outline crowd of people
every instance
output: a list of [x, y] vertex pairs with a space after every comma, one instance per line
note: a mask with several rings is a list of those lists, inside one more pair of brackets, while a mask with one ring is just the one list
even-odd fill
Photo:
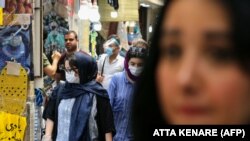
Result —
[[44, 72], [55, 79], [58, 83], [52, 94], [49, 101], [44, 110], [43, 117], [46, 121], [46, 132], [43, 138], [44, 141], [93, 141], [97, 140], [102, 141], [144, 141], [149, 140], [145, 135], [152, 126], [169, 124], [180, 125], [234, 124], [250, 124], [250, 116], [249, 104], [250, 96], [250, 56], [249, 52], [250, 42], [250, 28], [247, 28], [250, 24], [250, 2], [246, 0], [201, 0], [168, 0], [163, 7], [158, 19], [150, 45], [142, 39], [134, 41], [124, 57], [120, 56], [120, 38], [116, 35], [110, 35], [103, 45], [105, 51], [97, 61], [77, 47], [78, 41], [76, 32], [70, 31], [65, 34], [65, 46], [67, 50], [65, 54], [54, 52], [52, 66], [48, 63], [44, 67]]
[[134, 43], [127, 52], [125, 58], [119, 55], [120, 47], [120, 38], [116, 35], [110, 35], [103, 46], [105, 51], [100, 57], [97, 62], [88, 54], [78, 48], [78, 39], [75, 31], [70, 31], [65, 34], [65, 43], [66, 51], [63, 55], [56, 51], [55, 50], [51, 58], [53, 59], [52, 66], [44, 55], [44, 73], [53, 78], [58, 83], [51, 95], [43, 113], [43, 117], [46, 121], [46, 129], [43, 138], [44, 141], [59, 140], [57, 141], [68, 140], [91, 140], [110, 141], [114, 140], [118, 141], [123, 140], [133, 140], [131, 125], [131, 115], [132, 100], [136, 83], [143, 68], [144, 60], [148, 53], [148, 44], [142, 39], [141, 39]]

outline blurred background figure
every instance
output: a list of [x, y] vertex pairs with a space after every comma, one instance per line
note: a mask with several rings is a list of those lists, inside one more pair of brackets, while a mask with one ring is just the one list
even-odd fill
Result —
[[134, 102], [134, 124], [137, 140], [147, 140], [147, 138], [139, 138], [145, 136], [145, 131], [153, 125], [172, 124], [245, 124], [250, 123], [250, 86], [250, 54], [249, 50], [250, 44], [250, 26], [250, 1], [248, 0], [185, 0], [167, 0], [162, 10], [157, 23], [150, 50], [150, 54], [146, 63]]
[[96, 80], [98, 82], [102, 84], [105, 89], [108, 89], [110, 81], [113, 75], [118, 72], [122, 72], [124, 68], [124, 57], [120, 56], [119, 51], [120, 53], [120, 40], [118, 36], [116, 35], [110, 35], [107, 40], [104, 44], [103, 47], [104, 45], [105, 54], [101, 55], [99, 60], [98, 61], [98, 74]]

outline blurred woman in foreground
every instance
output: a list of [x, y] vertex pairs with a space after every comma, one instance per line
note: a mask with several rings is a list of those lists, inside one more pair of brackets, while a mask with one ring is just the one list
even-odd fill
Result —
[[158, 20], [150, 49], [150, 53], [140, 82], [134, 103], [134, 128], [137, 135], [143, 135], [143, 131], [155, 125], [170, 124], [248, 124], [250, 120], [250, 56], [249, 47], [250, 49], [250, 0], [168, 0], [165, 4], [161, 12]]

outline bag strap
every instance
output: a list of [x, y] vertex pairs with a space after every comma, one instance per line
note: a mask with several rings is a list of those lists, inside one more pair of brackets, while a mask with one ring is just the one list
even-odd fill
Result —
[[103, 76], [104, 67], [107, 56], [106, 56], [103, 63], [101, 72], [101, 76]]

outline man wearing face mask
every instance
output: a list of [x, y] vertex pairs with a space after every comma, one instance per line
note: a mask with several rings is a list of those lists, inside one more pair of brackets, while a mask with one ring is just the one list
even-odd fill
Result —
[[148, 53], [147, 48], [143, 47], [134, 46], [129, 48], [129, 50], [126, 55], [124, 63], [125, 70], [122, 72], [115, 74], [112, 78], [109, 87], [108, 92], [110, 99], [111, 106], [113, 111], [115, 127], [117, 131], [115, 136], [114, 137], [113, 141], [132, 141], [134, 140], [131, 127], [131, 116], [133, 96], [136, 84], [138, 80], [143, 69], [144, 64], [144, 60]]
[[120, 47], [120, 40], [118, 36], [116, 35], [111, 35], [107, 38], [109, 39], [104, 43], [103, 47], [104, 45], [105, 54], [101, 55], [100, 59], [98, 61], [98, 74], [96, 80], [98, 82], [102, 84], [105, 89], [108, 89], [111, 78], [114, 74], [118, 72], [122, 72], [124, 69], [124, 59], [123, 57], [119, 55]]

